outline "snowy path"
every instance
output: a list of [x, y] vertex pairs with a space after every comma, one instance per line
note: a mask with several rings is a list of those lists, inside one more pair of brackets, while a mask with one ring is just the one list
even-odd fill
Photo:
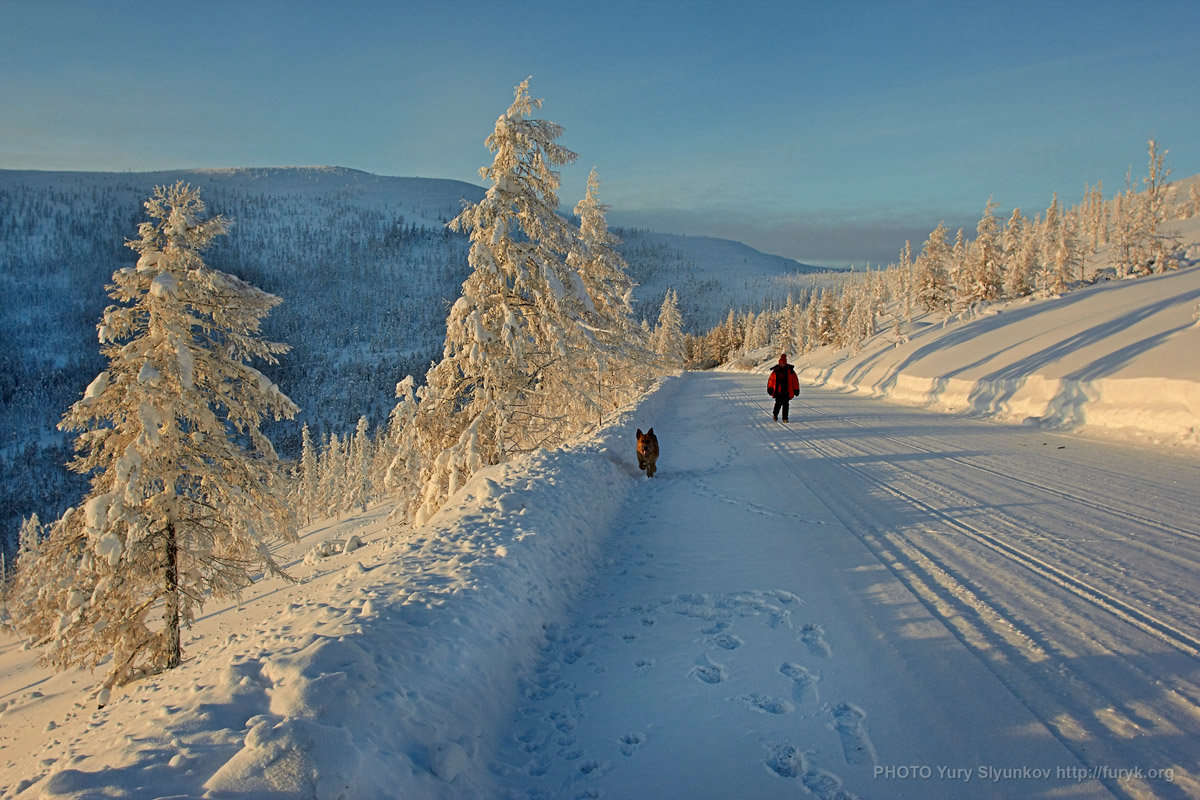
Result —
[[1200, 524], [1193, 518], [1200, 464], [1194, 459], [938, 415], [831, 392], [808, 390], [794, 403], [789, 427], [771, 421], [762, 375], [692, 374], [668, 383], [638, 410], [636, 425], [655, 428], [663, 447], [658, 476], [641, 484], [612, 533], [601, 568], [574, 608], [568, 625], [549, 631], [540, 666], [524, 682], [509, 736], [497, 744], [490, 767], [506, 796], [561, 798], [901, 797], [1200, 796], [1200, 620]]

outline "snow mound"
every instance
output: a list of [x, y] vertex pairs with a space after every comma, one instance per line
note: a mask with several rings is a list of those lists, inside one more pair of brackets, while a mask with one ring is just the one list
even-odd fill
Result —
[[1112, 435], [1166, 445], [1200, 445], [1200, 329], [1195, 323], [1200, 300], [1200, 266], [1194, 265], [1170, 273], [1124, 281], [1105, 282], [1050, 299], [1017, 301], [989, 308], [987, 315], [963, 322], [919, 318], [909, 327], [907, 341], [895, 346], [887, 333], [878, 335], [858, 351], [815, 352], [797, 360], [797, 371], [806, 384], [841, 388], [899, 402], [1044, 427]]

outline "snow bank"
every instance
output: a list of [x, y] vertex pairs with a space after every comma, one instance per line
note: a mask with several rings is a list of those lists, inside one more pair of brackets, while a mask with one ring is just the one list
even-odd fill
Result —
[[965, 322], [917, 318], [906, 331], [908, 341], [895, 345], [890, 331], [877, 336], [855, 354], [845, 350], [813, 353], [796, 361], [803, 383], [846, 389], [899, 402], [1041, 426], [1123, 436], [1161, 444], [1200, 446], [1200, 328], [1195, 324], [1200, 295], [1200, 266], [1192, 266], [1164, 275], [1098, 284], [1054, 299], [1018, 301], [989, 308], [984, 316]]
[[[51, 675], [11, 645], [0, 652], [0, 696], [13, 706], [4, 712], [6, 764], [0, 764], [0, 796], [54, 798], [79, 797], [342, 798], [455, 798], [485, 795], [489, 777], [479, 749], [494, 725], [504, 724], [513, 712], [518, 678], [532, 668], [545, 642], [545, 627], [563, 623], [569, 603], [592, 574], [613, 519], [640, 478], [633, 459], [634, 438], [627, 414], [592, 436], [559, 450], [527, 456], [480, 472], [424, 526], [414, 531], [390, 525], [385, 507], [335, 526], [317, 526], [288, 551], [287, 569], [302, 582], [261, 581], [241, 606], [209, 610], [191, 631], [183, 667], [133, 684], [100, 710], [84, 701], [92, 678], [80, 672]], [[353, 535], [363, 540], [360, 549], [321, 548], [320, 539], [349, 540]]]
[[[251, 722], [243, 747], [204, 783], [215, 797], [282, 792], [315, 798], [431, 797], [480, 791], [478, 747], [489, 722], [508, 715], [518, 675], [532, 667], [544, 638], [543, 627], [558, 620], [596, 559], [598, 536], [632, 484], [633, 475], [609, 454], [609, 442], [603, 437], [586, 444], [517, 461], [481, 472], [414, 537], [396, 543], [386, 563], [346, 580], [361, 597], [357, 630], [343, 637], [316, 636], [298, 651], [263, 663], [260, 675], [267, 706]], [[355, 605], [353, 596], [338, 605]]]

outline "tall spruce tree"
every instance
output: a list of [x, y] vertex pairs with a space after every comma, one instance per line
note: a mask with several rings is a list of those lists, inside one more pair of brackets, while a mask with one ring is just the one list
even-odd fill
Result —
[[468, 259], [473, 270], [449, 314], [442, 360], [428, 371], [411, 431], [423, 465], [422, 490], [412, 510], [418, 524], [427, 518], [479, 468], [504, 461], [511, 454], [553, 444], [571, 427], [572, 420], [555, 402], [591, 383], [591, 373], [566, 368], [574, 354], [585, 348], [578, 321], [589, 304], [580, 276], [566, 263], [576, 235], [557, 213], [560, 178], [554, 168], [573, 162], [577, 155], [557, 142], [562, 126], [530, 116], [543, 102], [530, 96], [528, 79], [516, 87], [513, 104], [498, 118], [485, 146], [494, 154], [493, 163], [479, 172], [491, 184], [481, 202], [468, 206], [450, 225], [469, 234], [471, 244]]
[[115, 272], [109, 295], [118, 304], [108, 307], [97, 330], [108, 365], [64, 416], [60, 428], [79, 432], [72, 470], [91, 475], [91, 487], [81, 507], [68, 511], [54, 524], [32, 559], [22, 559], [18, 575], [21, 614], [17, 622], [37, 643], [46, 645], [45, 661], [57, 668], [109, 661], [105, 689], [137, 675], [174, 667], [182, 658], [181, 631], [207, 596], [230, 596], [249, 585], [257, 573], [283, 574], [266, 547], [272, 537], [294, 538], [294, 520], [281, 496], [277, 455], [260, 427], [265, 418], [291, 418], [299, 409], [249, 361], [272, 363], [289, 348], [260, 338], [260, 322], [280, 300], [233, 276], [207, 267], [200, 254], [227, 226], [222, 217], [207, 218], [198, 191], [181, 184], [158, 188], [145, 206], [150, 221], [140, 224], [140, 238], [128, 243], [139, 255], [136, 266]]
[[1142, 223], [1149, 270], [1158, 273], [1178, 268], [1178, 261], [1175, 257], [1175, 252], [1179, 245], [1178, 237], [1165, 229], [1165, 224], [1176, 212], [1175, 203], [1176, 187], [1169, 182], [1171, 170], [1165, 161], [1167, 151], [1161, 150], [1153, 138], [1148, 143], [1148, 172], [1144, 180]]
[[914, 289], [919, 303], [926, 311], [945, 311], [949, 309], [951, 298], [951, 289], [949, 267], [951, 252], [946, 239], [948, 230], [944, 220], [935, 229], [926, 240], [921, 254], [914, 263], [915, 280]]
[[588, 351], [594, 356], [596, 364], [572, 363], [570, 369], [583, 370], [593, 367], [598, 371], [598, 395], [590, 391], [572, 395], [582, 406], [572, 412], [577, 419], [591, 414], [595, 405], [601, 419], [605, 410], [619, 406], [630, 400], [647, 385], [654, 357], [632, 314], [633, 283], [628, 274], [628, 265], [616, 250], [620, 240], [609, 231], [606, 219], [608, 207], [599, 200], [600, 181], [594, 168], [589, 175], [585, 196], [573, 209], [579, 218], [579, 231], [566, 262], [582, 281], [584, 302], [578, 325]]
[[958, 304], [964, 308], [972, 308], [980, 303], [998, 300], [1003, 292], [1002, 258], [1003, 254], [999, 223], [994, 213], [998, 204], [990, 198], [977, 227], [977, 236], [968, 248], [966, 263], [958, 283]]
[[653, 350], [662, 360], [667, 369], [672, 370], [681, 369], [684, 365], [686, 355], [684, 345], [685, 340], [677, 295], [674, 289], [668, 289], [663, 300], [651, 342]]

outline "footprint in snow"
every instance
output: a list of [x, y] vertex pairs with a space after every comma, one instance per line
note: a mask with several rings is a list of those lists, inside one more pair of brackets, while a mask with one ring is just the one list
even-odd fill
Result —
[[752, 693], [738, 697], [747, 707], [754, 711], [776, 715], [786, 714], [794, 711], [794, 706], [790, 703], [772, 696], [755, 693]]
[[715, 637], [712, 641], [719, 647], [726, 650], [734, 650], [740, 647], [742, 643], [738, 637], [732, 634], [724, 633]]
[[707, 656], [702, 656], [697, 662], [691, 671], [690, 674], [705, 683], [713, 685], [718, 684], [724, 681], [726, 677], [724, 667], [711, 661]]
[[840, 800], [847, 797], [854, 797], [854, 795], [848, 795], [845, 791], [842, 779], [838, 776], [825, 770], [819, 769], [811, 769], [804, 774], [802, 781], [804, 785], [813, 796], [822, 800]]
[[803, 753], [793, 744], [789, 742], [767, 744], [767, 757], [765, 761], [766, 766], [773, 772], [783, 778], [792, 779], [797, 778], [805, 774], [808, 769]]
[[832, 656], [832, 650], [825, 638], [825, 633], [822, 627], [817, 624], [806, 624], [802, 630], [801, 639], [807, 646], [809, 650], [814, 656], [826, 658]]
[[646, 740], [646, 735], [639, 732], [634, 732], [624, 735], [621, 739], [620, 749], [624, 756], [632, 756], [642, 745]]
[[864, 711], [851, 703], [844, 702], [833, 708], [834, 726], [841, 740], [845, 761], [849, 764], [877, 764], [877, 756], [865, 725], [866, 715]]
[[615, 765], [612, 761], [606, 761], [588, 760], [579, 765], [579, 771], [581, 775], [592, 778], [597, 778], [609, 772]]
[[535, 755], [527, 764], [525, 769], [528, 775], [532, 777], [543, 777], [550, 771], [551, 765], [550, 759], [544, 755]]
[[819, 703], [819, 695], [817, 684], [820, 677], [808, 671], [805, 667], [786, 661], [780, 668], [779, 672], [793, 681], [793, 699], [800, 703], [809, 700]]

